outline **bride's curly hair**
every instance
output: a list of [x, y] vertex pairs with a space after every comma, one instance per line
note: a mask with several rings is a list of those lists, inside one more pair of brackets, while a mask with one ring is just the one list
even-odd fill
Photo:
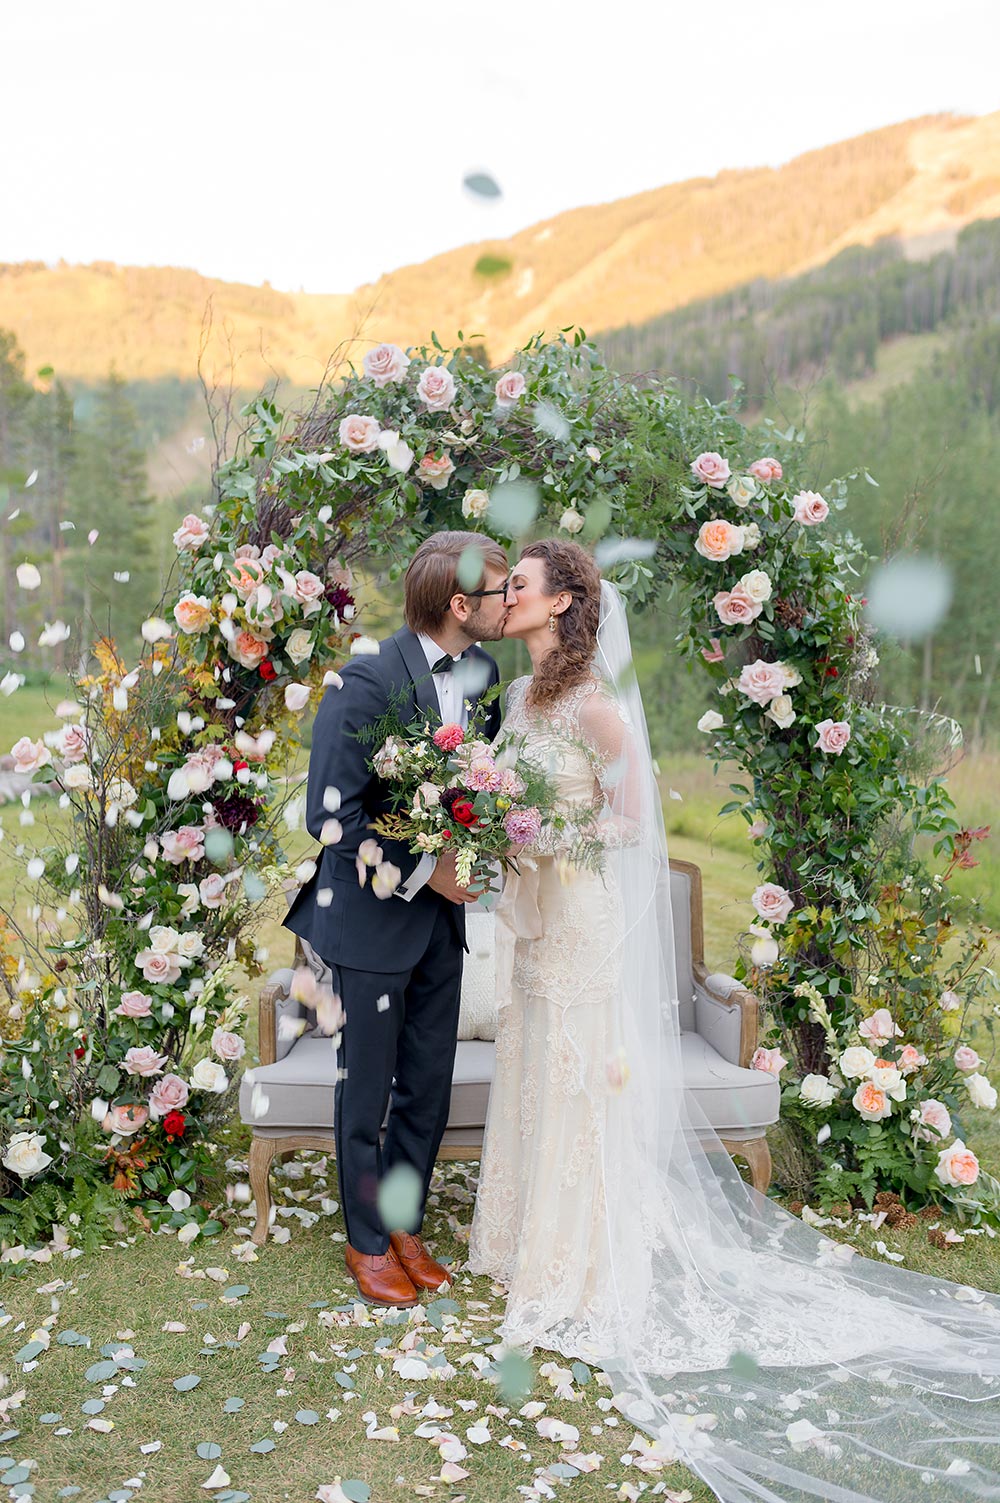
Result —
[[554, 595], [566, 590], [573, 598], [565, 612], [558, 616], [552, 650], [544, 657], [531, 682], [528, 700], [533, 707], [544, 708], [556, 702], [566, 690], [584, 682], [591, 676], [599, 622], [601, 585], [600, 574], [590, 554], [576, 542], [547, 538], [529, 544], [523, 548], [521, 556], [539, 558], [543, 563], [546, 593]]

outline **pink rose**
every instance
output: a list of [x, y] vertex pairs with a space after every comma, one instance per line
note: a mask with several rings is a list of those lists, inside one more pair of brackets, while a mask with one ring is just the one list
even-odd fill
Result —
[[173, 533], [173, 540], [175, 547], [179, 550], [197, 550], [209, 535], [209, 526], [202, 518], [190, 512], [183, 519], [180, 525]]
[[12, 746], [11, 753], [15, 760], [15, 771], [19, 773], [31, 773], [51, 763], [51, 755], [43, 740], [33, 741], [27, 736], [23, 736]]
[[[301, 570], [296, 573], [294, 577], [295, 584], [294, 597], [302, 605], [319, 609], [319, 603], [323, 597], [326, 586], [320, 577], [308, 570]], [[306, 610], [304, 614], [308, 615], [313, 612]]]
[[897, 1062], [898, 1068], [904, 1075], [908, 1075], [927, 1063], [927, 1057], [911, 1044], [906, 1044], [901, 1048]]
[[179, 978], [181, 971], [176, 952], [163, 952], [147, 949], [136, 954], [136, 964], [141, 971], [145, 980], [152, 984], [171, 984]]
[[968, 1046], [962, 1045], [955, 1049], [954, 1061], [958, 1069], [964, 1072], [968, 1072], [977, 1070], [982, 1061], [976, 1051]]
[[207, 877], [203, 878], [199, 884], [199, 894], [202, 902], [206, 909], [217, 909], [223, 905], [227, 885], [223, 876], [217, 873], [213, 873]]
[[149, 1119], [149, 1112], [146, 1106], [140, 1103], [130, 1103], [111, 1107], [101, 1123], [105, 1131], [117, 1133], [124, 1136], [132, 1135], [141, 1129]]
[[794, 903], [792, 897], [784, 887], [773, 883], [766, 883], [757, 887], [752, 894], [751, 901], [760, 918], [776, 923], [784, 923], [794, 909]]
[[122, 1065], [128, 1073], [142, 1077], [150, 1077], [162, 1073], [168, 1056], [157, 1053], [153, 1046], [133, 1047], [126, 1051]]
[[187, 634], [198, 634], [207, 630], [211, 624], [212, 618], [211, 603], [207, 597], [195, 595], [191, 592], [187, 592], [178, 600], [173, 612], [175, 620], [180, 629]]
[[80, 763], [86, 759], [88, 751], [89, 732], [85, 726], [78, 724], [67, 724], [60, 733], [57, 745], [60, 756], [68, 763]]
[[217, 1027], [213, 1032], [211, 1043], [211, 1047], [220, 1059], [231, 1063], [241, 1058], [246, 1050], [244, 1040], [234, 1033]]
[[730, 477], [731, 471], [728, 461], [716, 452], [708, 450], [698, 455], [691, 467], [695, 477], [710, 487], [722, 489]]
[[422, 458], [416, 472], [418, 482], [429, 485], [436, 490], [442, 490], [446, 487], [455, 467], [450, 455], [446, 450], [436, 455], [429, 452]]
[[269, 645], [264, 639], [244, 629], [228, 645], [229, 654], [245, 668], [257, 668], [269, 652]]
[[762, 457], [751, 464], [748, 468], [751, 475], [756, 479], [767, 484], [773, 480], [780, 480], [783, 475], [782, 465], [775, 459], [770, 457]]
[[172, 1110], [182, 1109], [187, 1103], [189, 1096], [189, 1087], [186, 1081], [174, 1073], [168, 1073], [155, 1083], [150, 1095], [150, 1107], [155, 1118], [162, 1117]]
[[137, 990], [133, 990], [122, 993], [119, 1004], [113, 1011], [119, 1016], [137, 1018], [150, 1016], [152, 1000], [148, 995]]
[[713, 598], [713, 604], [723, 624], [747, 624], [761, 614], [763, 607], [761, 603], [755, 600], [745, 591], [741, 585], [737, 585], [732, 591], [718, 591]]
[[405, 372], [410, 362], [408, 357], [398, 346], [388, 343], [382, 343], [366, 353], [363, 358], [364, 375], [381, 389], [390, 383], [405, 380]]
[[339, 440], [353, 454], [373, 453], [378, 447], [380, 428], [379, 421], [375, 417], [350, 414], [342, 419], [339, 425]]
[[966, 1186], [975, 1183], [979, 1175], [979, 1163], [975, 1154], [969, 1150], [961, 1139], [957, 1139], [950, 1146], [941, 1150], [935, 1170], [936, 1175], [942, 1184], [954, 1187]]
[[858, 1025], [858, 1032], [861, 1037], [878, 1044], [885, 1044], [895, 1037], [902, 1037], [903, 1030], [895, 1023], [889, 1010], [881, 1007]]
[[267, 571], [266, 567], [259, 559], [241, 555], [237, 549], [236, 562], [228, 572], [229, 582], [241, 600], [247, 600], [264, 581]]
[[270, 631], [284, 616], [284, 602], [280, 593], [274, 593], [269, 586], [262, 586], [251, 592], [244, 605], [244, 613], [248, 625], [261, 632]]
[[282, 557], [283, 550], [275, 544], [268, 544], [262, 551], [260, 555], [260, 561], [266, 570], [270, 570], [276, 561]]
[[829, 514], [829, 507], [825, 500], [817, 493], [809, 491], [801, 491], [792, 498], [795, 520], [804, 525], [813, 525], [823, 522]]
[[501, 409], [507, 409], [513, 406], [524, 394], [526, 387], [525, 376], [519, 371], [508, 371], [499, 377], [495, 384], [495, 392], [497, 404]]
[[754, 702], [762, 706], [768, 704], [785, 693], [786, 685], [785, 671], [780, 663], [769, 663], [758, 658], [752, 663], [743, 666], [737, 684], [739, 691]]
[[817, 747], [827, 753], [837, 755], [841, 754], [847, 745], [851, 734], [851, 727], [849, 722], [826, 719], [814, 727], [818, 734]]
[[951, 1116], [945, 1104], [933, 1098], [922, 1101], [919, 1108], [919, 1122], [914, 1131], [914, 1138], [932, 1141], [936, 1138], [943, 1139], [951, 1132]]
[[705, 648], [701, 649], [701, 654], [705, 661], [709, 663], [720, 662], [724, 660], [724, 652], [720, 640], [716, 638], [710, 638], [710, 648]]
[[711, 561], [720, 562], [742, 552], [744, 544], [744, 536], [742, 528], [722, 519], [715, 518], [702, 523], [694, 547], [701, 555]]
[[223, 757], [222, 749], [217, 747], [207, 747], [189, 756], [182, 769], [190, 793], [197, 794], [205, 792], [213, 783], [215, 766]]
[[759, 818], [753, 821], [748, 827], [747, 834], [750, 839], [757, 839], [763, 837], [767, 830], [767, 821]]
[[161, 846], [164, 859], [171, 864], [177, 865], [187, 860], [194, 862], [201, 860], [205, 854], [203, 829], [199, 826], [187, 825], [177, 830], [164, 833], [160, 838]]
[[453, 374], [443, 366], [427, 367], [421, 375], [417, 385], [417, 394], [429, 411], [447, 411], [454, 399], [456, 388]]
[[768, 1049], [757, 1047], [751, 1059], [750, 1068], [772, 1074], [775, 1078], [779, 1078], [782, 1070], [788, 1062], [781, 1054], [780, 1049], [776, 1048]]
[[260, 561], [262, 555], [260, 547], [255, 544], [247, 543], [238, 546], [234, 551], [234, 558], [238, 560]]
[[962, 1005], [962, 1000], [958, 993], [951, 989], [947, 989], [941, 995], [939, 999], [939, 1006], [942, 1011], [947, 1011], [958, 1010]]

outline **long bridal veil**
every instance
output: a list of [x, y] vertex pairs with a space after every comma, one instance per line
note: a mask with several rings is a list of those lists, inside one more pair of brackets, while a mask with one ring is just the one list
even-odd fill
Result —
[[851, 1503], [1000, 1497], [1000, 1297], [855, 1255], [788, 1213], [744, 1181], [695, 1101], [682, 1090], [678, 985], [668, 892], [669, 868], [661, 804], [621, 596], [604, 582], [596, 667], [620, 710], [621, 748], [606, 773], [610, 861], [621, 896], [622, 925], [613, 1008], [616, 1039], [604, 1100], [603, 1193], [616, 1352], [600, 1361], [613, 1378], [617, 1405], [663, 1459], [675, 1457], [695, 1472], [725, 1503], [816, 1498]]

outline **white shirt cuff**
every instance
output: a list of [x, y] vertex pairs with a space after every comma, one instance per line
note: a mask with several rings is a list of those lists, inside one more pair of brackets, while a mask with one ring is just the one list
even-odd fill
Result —
[[436, 867], [437, 859], [432, 853], [424, 853], [420, 858], [413, 872], [400, 886], [395, 889], [395, 895], [400, 897], [407, 902], [411, 901], [413, 897], [426, 883]]

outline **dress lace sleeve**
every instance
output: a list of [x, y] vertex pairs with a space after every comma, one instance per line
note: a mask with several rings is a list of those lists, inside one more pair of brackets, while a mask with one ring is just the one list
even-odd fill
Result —
[[639, 775], [640, 754], [629, 719], [616, 699], [600, 684], [582, 703], [579, 710], [580, 731], [604, 799], [604, 809], [597, 822], [595, 833], [605, 847], [614, 848], [638, 844], [642, 833], [642, 781]]

